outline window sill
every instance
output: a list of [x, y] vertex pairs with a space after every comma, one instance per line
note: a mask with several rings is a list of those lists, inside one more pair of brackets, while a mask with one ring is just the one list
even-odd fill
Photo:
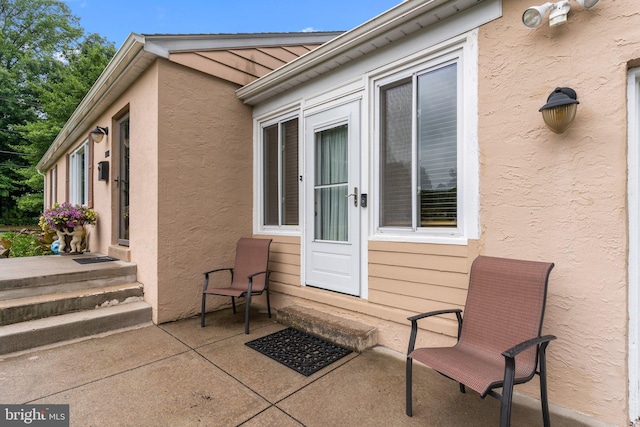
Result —
[[378, 232], [369, 239], [370, 241], [393, 242], [419, 243], [434, 244], [457, 245], [468, 245], [469, 241], [469, 238], [465, 236], [445, 235], [433, 235], [414, 233], [409, 234], [389, 233], [382, 233]]

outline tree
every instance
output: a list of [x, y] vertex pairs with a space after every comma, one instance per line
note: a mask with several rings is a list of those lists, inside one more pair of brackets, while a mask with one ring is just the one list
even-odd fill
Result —
[[94, 34], [84, 37], [78, 18], [72, 15], [66, 4], [58, 0], [0, 0], [0, 223], [28, 221], [38, 214], [42, 207], [42, 179], [37, 173], [34, 166], [44, 153], [75, 108], [114, 53], [116, 49], [104, 39]]
[[36, 172], [35, 167], [75, 109], [79, 103], [90, 89], [115, 53], [115, 47], [97, 34], [90, 34], [84, 38], [78, 47], [64, 53], [61, 57], [63, 66], [59, 67], [49, 75], [47, 80], [34, 89], [40, 100], [40, 114], [38, 118], [17, 129], [30, 144], [22, 147], [22, 151], [29, 156], [31, 163], [29, 167], [18, 171], [22, 183], [28, 190], [17, 199], [17, 206], [20, 211], [33, 215], [39, 215], [43, 205], [43, 177]]

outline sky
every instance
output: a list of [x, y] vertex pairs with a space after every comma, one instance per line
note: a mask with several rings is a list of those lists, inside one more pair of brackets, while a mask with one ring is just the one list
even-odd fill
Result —
[[119, 48], [131, 32], [142, 34], [193, 34], [271, 32], [328, 31], [349, 30], [373, 18], [383, 12], [399, 4], [401, 0], [180, 0], [64, 0], [74, 15], [80, 18], [80, 25], [89, 33], [97, 33], [114, 43], [115, 47]]

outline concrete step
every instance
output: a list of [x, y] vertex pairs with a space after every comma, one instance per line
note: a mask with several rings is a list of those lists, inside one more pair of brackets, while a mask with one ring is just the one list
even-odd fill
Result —
[[78, 264], [74, 259], [100, 256], [102, 254], [83, 254], [74, 256], [51, 256], [5, 259], [0, 261], [0, 300], [6, 300], [50, 294], [70, 292], [82, 289], [96, 288], [136, 282], [137, 269], [135, 264], [122, 261], [114, 261], [91, 264]]
[[377, 331], [376, 327], [352, 320], [341, 318], [337, 316], [306, 307], [295, 305], [278, 309], [277, 316], [277, 321], [282, 324], [323, 338], [335, 343], [346, 347], [358, 352], [362, 352], [366, 349], [377, 345]]
[[128, 283], [126, 284], [76, 290], [4, 300], [0, 300], [0, 325], [6, 325], [84, 310], [92, 310], [105, 305], [111, 305], [143, 299], [143, 286], [139, 283]]
[[91, 310], [71, 313], [18, 323], [8, 325], [0, 327], [0, 355], [16, 352], [61, 342], [95, 335], [126, 328], [151, 324], [152, 309], [150, 305], [143, 301], [138, 301]]

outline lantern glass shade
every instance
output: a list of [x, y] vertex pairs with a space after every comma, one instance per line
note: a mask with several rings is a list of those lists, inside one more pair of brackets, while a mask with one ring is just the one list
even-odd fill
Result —
[[577, 109], [577, 104], [567, 104], [545, 109], [541, 111], [542, 113], [543, 119], [547, 126], [554, 132], [559, 134], [565, 131], [573, 121], [575, 117]]
[[94, 142], [99, 143], [103, 140], [104, 136], [105, 135], [101, 132], [96, 132], [94, 131], [90, 133]]

